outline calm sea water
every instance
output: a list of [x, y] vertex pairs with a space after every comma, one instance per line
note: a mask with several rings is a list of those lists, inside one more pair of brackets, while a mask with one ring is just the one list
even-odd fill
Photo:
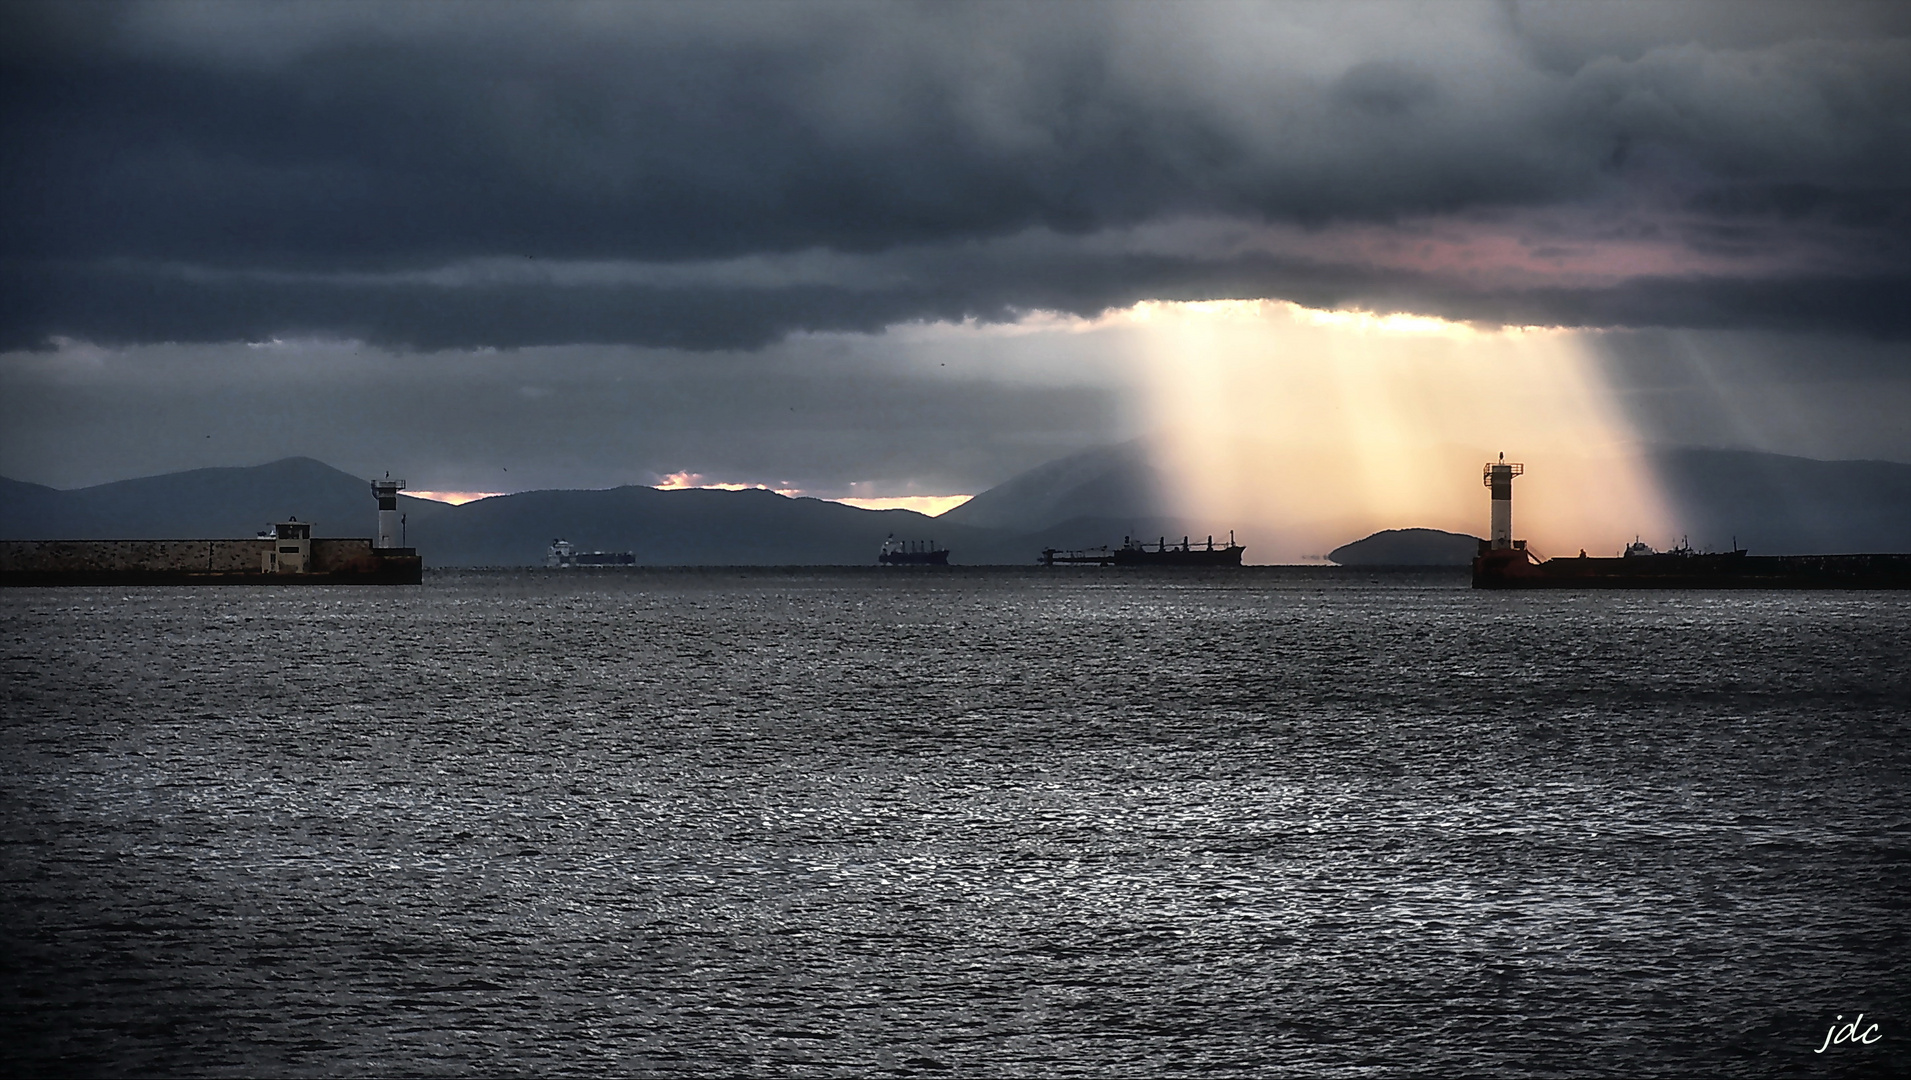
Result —
[[[1, 959], [6, 1071], [132, 1074], [527, 1073], [1549, 1075], [1872, 1074], [1911, 1068], [1911, 596], [1876, 593], [1481, 594], [1457, 577], [1266, 569], [1153, 576], [1113, 571], [660, 571], [433, 573], [422, 588], [10, 590], [0, 596]], [[1835, 1019], [1863, 1012], [1877, 1042], [1818, 1049]]]

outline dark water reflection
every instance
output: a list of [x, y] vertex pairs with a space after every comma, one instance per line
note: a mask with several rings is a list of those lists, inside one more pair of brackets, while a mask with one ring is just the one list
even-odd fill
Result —
[[[1497, 1074], [1858, 1074], [1911, 1068], [1911, 597], [1886, 594], [1487, 595], [1451, 578], [1265, 570], [1156, 578], [1097, 571], [436, 573], [421, 590], [13, 590], [1, 596], [5, 1060], [13, 1071], [227, 1074], [530, 1072]], [[1813, 1054], [1836, 1014], [1880, 1021], [1881, 1042]]]

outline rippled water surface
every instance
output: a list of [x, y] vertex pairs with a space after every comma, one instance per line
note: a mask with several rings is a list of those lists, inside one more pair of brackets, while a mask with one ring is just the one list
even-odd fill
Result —
[[[1106, 571], [636, 571], [431, 574], [423, 588], [48, 589], [0, 593], [0, 854], [6, 1070], [128, 1074], [612, 1073], [1255, 1075], [1854, 1074], [1911, 1068], [1911, 596], [1877, 593], [1482, 595], [1457, 578], [1266, 569], [1154, 576]], [[1835, 1017], [1863, 1011], [1880, 1041], [1815, 1053]]]

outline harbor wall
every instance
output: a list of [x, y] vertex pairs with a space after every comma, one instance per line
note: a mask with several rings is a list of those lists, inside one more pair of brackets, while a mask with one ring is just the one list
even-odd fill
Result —
[[132, 580], [150, 576], [261, 579], [293, 583], [304, 580], [401, 577], [416, 581], [419, 561], [413, 549], [375, 549], [370, 538], [311, 539], [306, 573], [262, 574], [262, 567], [276, 540], [256, 538], [250, 539], [142, 540], [32, 540], [0, 541], [0, 579], [27, 583], [42, 579], [107, 580], [121, 574]]
[[1719, 553], [1674, 552], [1614, 557], [1563, 557], [1536, 563], [1521, 549], [1484, 549], [1473, 564], [1474, 588], [1787, 589], [1911, 589], [1911, 554], [1884, 553], [1790, 556], [1748, 556], [1742, 551]]
[[0, 541], [0, 571], [26, 572], [80, 571], [86, 572], [165, 571], [213, 573], [224, 572], [260, 572], [263, 556], [271, 550], [272, 541], [254, 539], [244, 540], [88, 540]]

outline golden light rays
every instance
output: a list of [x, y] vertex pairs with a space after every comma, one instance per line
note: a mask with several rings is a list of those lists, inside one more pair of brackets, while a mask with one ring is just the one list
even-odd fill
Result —
[[1541, 328], [1481, 329], [1428, 317], [1317, 311], [1271, 300], [1214, 303], [1149, 303], [1109, 317], [1133, 329], [1146, 376], [1145, 395], [1174, 476], [1182, 513], [1205, 529], [1240, 531], [1257, 563], [1304, 561], [1379, 529], [1419, 526], [1484, 535], [1488, 508], [1479, 467], [1502, 450], [1529, 467], [1515, 490], [1515, 531], [1543, 553], [1612, 552], [1636, 534], [1661, 535], [1670, 519], [1633, 433], [1614, 405], [1578, 332]]
[[[1315, 310], [1280, 301], [1146, 302], [1093, 319], [1035, 312], [1013, 324], [934, 324], [900, 328], [904, 354], [930, 378], [987, 379], [1043, 387], [1079, 382], [1115, 387], [1137, 412], [1122, 425], [1153, 437], [1156, 459], [1167, 471], [1174, 510], [1200, 538], [1234, 531], [1255, 563], [1306, 562], [1380, 529], [1425, 527], [1484, 536], [1489, 510], [1480, 467], [1503, 451], [1527, 469], [1515, 485], [1513, 531], [1541, 555], [1612, 554], [1638, 535], [1660, 547], [1679, 536], [1636, 433], [1609, 387], [1591, 333], [1543, 327], [1485, 328], [1423, 316]], [[900, 507], [934, 515], [966, 500], [967, 496], [856, 482], [819, 496], [870, 509]], [[714, 478], [684, 469], [654, 481], [660, 489], [759, 487], [801, 496], [789, 483]], [[479, 493], [424, 493], [447, 501]]]

